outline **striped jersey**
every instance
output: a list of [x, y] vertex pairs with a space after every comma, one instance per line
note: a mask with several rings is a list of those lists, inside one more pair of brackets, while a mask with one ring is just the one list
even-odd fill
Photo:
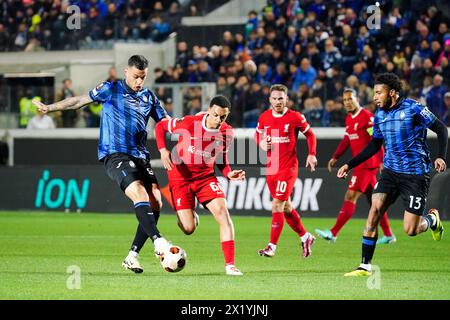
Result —
[[394, 107], [387, 110], [379, 108], [375, 114], [373, 134], [374, 138], [384, 138], [385, 148], [384, 167], [398, 173], [414, 175], [420, 175], [429, 173], [431, 168], [431, 162], [429, 150], [426, 142], [427, 128], [435, 122], [436, 116], [425, 106], [412, 99], [406, 98], [401, 98]]
[[127, 86], [124, 80], [112, 82], [103, 82], [88, 93], [92, 100], [103, 103], [103, 107], [101, 115], [100, 136], [98, 147], [98, 159], [101, 160], [108, 155], [120, 152], [139, 158], [148, 159], [150, 154], [146, 148], [147, 136], [146, 129], [150, 116], [157, 122], [165, 118], [166, 112], [153, 92], [147, 88], [141, 90], [136, 92]]

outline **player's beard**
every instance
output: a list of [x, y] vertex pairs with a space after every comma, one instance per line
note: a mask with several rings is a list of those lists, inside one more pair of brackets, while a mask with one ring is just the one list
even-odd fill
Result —
[[384, 110], [386, 110], [390, 108], [392, 104], [392, 97], [388, 96], [387, 99], [381, 108]]

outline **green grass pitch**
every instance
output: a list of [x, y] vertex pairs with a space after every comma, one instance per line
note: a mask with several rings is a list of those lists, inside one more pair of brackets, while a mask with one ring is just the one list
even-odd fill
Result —
[[[128, 251], [137, 223], [133, 214], [104, 214], [0, 212], [0, 299], [162, 299], [166, 300], [225, 299], [239, 300], [246, 299], [450, 299], [450, 241], [448, 233], [441, 242], [433, 241], [430, 232], [410, 239], [403, 233], [401, 220], [390, 221], [398, 240], [396, 244], [377, 247], [373, 263], [380, 267], [380, 289], [369, 289], [366, 278], [347, 278], [342, 275], [357, 266], [360, 259], [361, 237], [364, 221], [360, 219], [351, 220], [343, 229], [336, 244], [330, 244], [318, 238], [313, 248], [312, 256], [307, 259], [302, 258], [298, 239], [286, 223], [280, 240], [277, 255], [273, 258], [264, 258], [257, 255], [257, 250], [265, 245], [268, 239], [270, 217], [233, 217], [236, 236], [236, 264], [244, 273], [244, 277], [230, 277], [225, 275], [218, 234], [218, 226], [211, 216], [202, 214], [199, 227], [193, 235], [187, 237], [177, 228], [175, 215], [162, 215], [159, 225], [160, 230], [169, 240], [185, 249], [188, 255], [187, 267], [179, 273], [173, 274], [164, 272], [152, 252], [153, 247], [149, 241], [141, 252], [141, 261], [145, 273], [137, 274], [122, 269], [121, 263]], [[303, 217], [304, 225], [309, 229], [330, 227], [335, 220]], [[67, 284], [73, 276], [67, 272], [68, 267], [76, 265], [80, 268], [80, 289], [68, 289]], [[445, 227], [450, 231], [450, 223], [446, 222]]]

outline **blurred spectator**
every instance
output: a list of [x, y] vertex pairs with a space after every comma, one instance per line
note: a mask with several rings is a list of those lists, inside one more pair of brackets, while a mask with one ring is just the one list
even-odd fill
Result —
[[303, 115], [304, 115], [308, 122], [312, 127], [321, 127], [323, 124], [323, 118], [324, 112], [322, 104], [322, 101], [318, 98], [309, 98], [305, 100], [304, 105]]
[[440, 119], [442, 119], [446, 110], [445, 109], [444, 100], [444, 96], [447, 90], [443, 84], [443, 77], [438, 74], [433, 77], [433, 83], [432, 87], [426, 96], [426, 104], [435, 115]]
[[341, 102], [336, 102], [333, 100], [327, 100], [325, 104], [325, 110], [323, 114], [322, 125], [322, 126], [327, 127], [341, 127], [345, 125], [346, 112], [345, 111]]
[[34, 117], [37, 113], [37, 111], [36, 107], [32, 104], [32, 100], [37, 100], [41, 102], [42, 98], [38, 96], [33, 96], [33, 92], [31, 88], [27, 88], [27, 89], [24, 96], [19, 100], [19, 110], [20, 114], [19, 121], [19, 127], [22, 128], [26, 128], [30, 119]]
[[447, 125], [445, 126], [450, 126], [450, 90], [448, 93], [447, 91], [444, 97], [445, 110], [444, 114], [442, 118], [442, 121]]
[[265, 97], [262, 91], [262, 87], [259, 83], [255, 82], [255, 83], [251, 84], [249, 92], [246, 97], [245, 106], [243, 117], [244, 121], [244, 127], [251, 128], [256, 127], [257, 121], [263, 109], [265, 101]]
[[182, 41], [177, 44], [177, 55], [175, 64], [178, 65], [179, 65], [183, 68], [186, 68], [191, 57], [189, 53], [187, 43], [184, 41]]
[[120, 80], [117, 76], [117, 71], [115, 67], [110, 67], [108, 71], [108, 76], [106, 80], [106, 81], [110, 82], [114, 82]]
[[311, 88], [315, 79], [317, 75], [317, 71], [310, 65], [310, 63], [309, 59], [305, 58], [301, 61], [301, 63], [300, 68], [298, 68], [294, 77], [292, 85], [292, 89], [295, 93], [297, 91], [300, 85], [305, 84], [310, 88]]
[[341, 64], [342, 56], [338, 48], [334, 46], [333, 40], [329, 38], [329, 39], [325, 40], [325, 47], [324, 51], [322, 55], [322, 67], [325, 72], [332, 67], [337, 64]]
[[226, 80], [225, 76], [219, 76], [216, 85], [217, 94], [223, 95], [229, 99], [231, 99], [233, 93], [230, 85], [228, 85]]
[[198, 66], [197, 81], [200, 82], [214, 82], [216, 81], [215, 76], [211, 68], [205, 60], [201, 60], [200, 62], [199, 60]]
[[201, 104], [201, 100], [199, 97], [195, 97], [189, 101], [188, 104], [188, 114], [190, 115], [194, 115], [201, 111], [202, 107]]
[[44, 113], [37, 110], [37, 114], [30, 119], [28, 123], [26, 128], [29, 129], [54, 129], [55, 125], [52, 118]]
[[174, 109], [173, 100], [172, 98], [166, 98], [165, 102], [164, 103], [164, 107], [166, 111], [169, 116], [173, 117], [173, 107]]
[[92, 128], [96, 128], [100, 126], [101, 110], [102, 112], [103, 105], [102, 103], [95, 101], [90, 104], [83, 110], [85, 115], [86, 121], [86, 127]]
[[5, 27], [1, 22], [0, 25], [0, 52], [9, 51], [10, 47], [10, 36], [8, 32], [5, 28]]
[[170, 4], [170, 5], [169, 9], [167, 13], [163, 15], [163, 19], [167, 22], [170, 27], [171, 30], [175, 30], [178, 29], [179, 25], [181, 24], [182, 14], [180, 10], [178, 2], [174, 1]]
[[[78, 114], [76, 110], [67, 110], [63, 112], [62, 112], [61, 116], [62, 120], [62, 126], [65, 128], [73, 128], [75, 125], [76, 120], [78, 116]], [[74, 91], [72, 89], [72, 80], [70, 79], [64, 79], [62, 83], [63, 87], [59, 93], [56, 100], [59, 101], [63, 100], [67, 98], [74, 97], [75, 95]]]
[[189, 7], [189, 11], [188, 16], [195, 16], [199, 15], [198, 9], [196, 5], [195, 4], [191, 4]]

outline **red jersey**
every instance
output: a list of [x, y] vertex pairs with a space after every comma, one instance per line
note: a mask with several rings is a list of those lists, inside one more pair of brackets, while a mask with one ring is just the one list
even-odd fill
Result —
[[[373, 127], [374, 115], [369, 111], [361, 107], [360, 110], [354, 115], [349, 113], [346, 118], [345, 123], [346, 128], [344, 137], [332, 158], [338, 159], [346, 150], [350, 146], [352, 155], [353, 157], [360, 153], [369, 143], [372, 139], [372, 135], [367, 130]], [[383, 148], [378, 153], [355, 168], [360, 169], [370, 169], [379, 168], [381, 164], [383, 156]]]
[[[257, 144], [262, 139], [270, 140], [272, 145], [271, 149], [267, 151], [267, 157], [268, 159], [267, 168], [271, 169], [267, 174], [271, 175], [290, 168], [298, 168], [297, 150], [296, 149], [298, 134], [300, 131], [304, 134], [310, 130], [310, 126], [303, 115], [299, 112], [289, 109], [283, 114], [275, 114], [271, 108], [261, 114], [259, 118], [256, 130], [256, 137]], [[314, 147], [309, 149], [309, 154], [315, 155], [315, 136], [314, 138]]]
[[174, 167], [168, 172], [169, 180], [197, 180], [214, 176], [214, 167], [217, 158], [217, 165], [225, 176], [231, 171], [228, 161], [227, 154], [229, 148], [233, 140], [233, 130], [231, 126], [224, 122], [219, 129], [208, 129], [206, 126], [206, 114], [196, 116], [186, 116], [182, 118], [173, 118], [169, 120], [160, 121], [155, 128], [158, 150], [166, 147], [165, 140], [165, 133], [168, 132], [180, 135], [176, 147], [176, 153], [172, 152], [172, 160]]

